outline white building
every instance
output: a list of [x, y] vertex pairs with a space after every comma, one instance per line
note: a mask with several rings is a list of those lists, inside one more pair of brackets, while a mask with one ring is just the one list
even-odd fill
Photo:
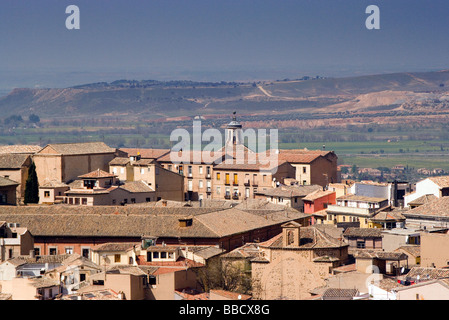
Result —
[[438, 177], [430, 177], [420, 181], [416, 183], [416, 189], [414, 192], [406, 194], [404, 197], [404, 207], [408, 207], [409, 203], [423, 196], [428, 195], [433, 195], [438, 198], [443, 197], [449, 195], [449, 176], [442, 176]]

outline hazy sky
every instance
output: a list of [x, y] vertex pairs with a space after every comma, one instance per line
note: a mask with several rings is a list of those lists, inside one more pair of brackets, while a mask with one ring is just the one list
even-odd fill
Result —
[[[446, 69], [449, 62], [449, 1], [445, 0], [370, 0], [120, 0], [0, 0], [0, 90], [16, 87], [45, 86], [66, 86], [84, 83], [122, 79], [149, 79], [238, 80], [295, 78], [307, 75], [342, 76], [400, 71], [420, 71]], [[365, 27], [366, 7], [373, 4], [380, 8], [380, 30], [369, 30]], [[65, 25], [67, 6], [74, 4], [80, 8], [80, 30], [68, 30]]]

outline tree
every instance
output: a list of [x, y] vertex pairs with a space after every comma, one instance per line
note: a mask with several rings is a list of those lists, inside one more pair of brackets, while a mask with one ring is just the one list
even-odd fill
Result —
[[36, 115], [36, 114], [33, 114], [29, 115], [29, 122], [33, 123], [37, 123], [41, 121], [40, 120], [39, 116]]
[[24, 202], [25, 204], [32, 203], [38, 203], [39, 201], [39, 185], [37, 176], [36, 172], [36, 168], [34, 162], [32, 162], [29, 169], [28, 173], [28, 177], [26, 181], [25, 189]]

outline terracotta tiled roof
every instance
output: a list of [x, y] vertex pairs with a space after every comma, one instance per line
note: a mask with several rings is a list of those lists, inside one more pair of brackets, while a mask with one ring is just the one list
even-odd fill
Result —
[[412, 267], [406, 276], [407, 278], [416, 279], [418, 275], [419, 276], [421, 281], [422, 280], [439, 279], [444, 278], [448, 278], [449, 276], [449, 269], [438, 268], [424, 267]]
[[449, 217], [449, 197], [442, 197], [436, 200], [427, 203], [415, 208], [409, 210], [402, 213], [405, 217], [417, 215], [422, 216], [430, 216]]
[[108, 242], [110, 243], [106, 243], [98, 245], [92, 248], [92, 251], [104, 252], [106, 251], [110, 252], [115, 251], [127, 251], [125, 252], [132, 250], [135, 246], [139, 247], [140, 246], [140, 242]]
[[334, 191], [326, 190], [322, 190], [322, 188], [321, 188], [309, 194], [301, 200], [306, 201], [314, 201], [321, 198], [335, 193]]
[[355, 195], [351, 194], [349, 195], [345, 195], [337, 198], [337, 200], [360, 201], [358, 202], [371, 202], [375, 203], [382, 202], [388, 199], [385, 198], [371, 197]]
[[45, 147], [36, 154], [40, 154], [44, 149], [50, 148], [58, 154], [68, 155], [87, 154], [113, 153], [115, 153], [116, 149], [109, 147], [105, 143], [101, 142], [86, 142], [84, 143], [70, 143], [50, 144]]
[[119, 187], [133, 193], [141, 193], [154, 192], [155, 190], [143, 181], [129, 181]]
[[[13, 221], [28, 229], [34, 236], [79, 236], [102, 237], [106, 236], [125, 237], [140, 237], [144, 235], [149, 235], [161, 237], [188, 237], [219, 238], [274, 225], [278, 225], [288, 221], [294, 220], [307, 216], [302, 213], [289, 212], [287, 216], [284, 211], [275, 211], [265, 216], [261, 216], [235, 209], [228, 209], [222, 210], [215, 208], [188, 208], [182, 207], [178, 208], [118, 206], [82, 206], [56, 205], [54, 206], [27, 206], [23, 207], [9, 206], [2, 206], [0, 213], [0, 221]], [[193, 215], [192, 227], [180, 227], [179, 218]]]
[[354, 257], [357, 259], [370, 259], [374, 258], [382, 260], [407, 260], [407, 255], [403, 253], [399, 252], [391, 252], [376, 250], [370, 250], [362, 249], [364, 250], [359, 250], [355, 252], [354, 253]]
[[256, 193], [268, 196], [284, 197], [288, 198], [294, 196], [298, 197], [303, 197], [309, 195], [309, 194], [318, 190], [322, 190], [322, 187], [318, 185], [303, 185], [299, 186], [282, 186], [275, 188], [269, 188], [266, 190], [260, 191]]
[[403, 245], [396, 249], [395, 251], [399, 251], [401, 250], [406, 252], [406, 253], [416, 257], [420, 256], [421, 252], [420, 247], [419, 245]]
[[449, 186], [449, 176], [439, 176], [437, 177], [429, 177], [428, 179], [430, 180], [436, 184], [441, 188], [448, 188]]
[[110, 178], [117, 177], [117, 176], [111, 173], [104, 171], [100, 169], [96, 169], [98, 170], [95, 170], [86, 174], [84, 174], [77, 177], [79, 178]]
[[41, 150], [42, 148], [41, 146], [35, 145], [3, 145], [5, 146], [0, 146], [0, 154], [33, 154]]
[[376, 228], [364, 228], [348, 227], [343, 234], [346, 237], [353, 237], [372, 238], [381, 238], [382, 236], [382, 229]]
[[117, 157], [115, 158], [109, 162], [110, 167], [111, 166], [116, 165], [128, 165], [126, 164], [130, 163], [130, 159], [126, 157]]
[[410, 205], [422, 205], [428, 203], [437, 199], [439, 198], [432, 194], [426, 194], [428, 195], [424, 195], [408, 203]]
[[122, 151], [128, 154], [128, 157], [132, 156], [137, 157], [140, 153], [140, 157], [143, 159], [156, 159], [161, 157], [169, 153], [171, 149], [162, 149], [142, 148], [120, 148], [120, 151]]
[[[300, 241], [299, 248], [303, 249], [335, 248], [345, 247], [349, 245], [335, 238], [313, 226], [306, 227], [300, 227]], [[277, 236], [265, 242], [258, 244], [262, 247], [279, 248], [284, 248], [283, 243], [283, 237], [282, 233]]]

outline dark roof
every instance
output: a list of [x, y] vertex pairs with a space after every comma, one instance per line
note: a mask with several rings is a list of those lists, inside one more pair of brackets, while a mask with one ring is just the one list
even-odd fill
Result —
[[24, 167], [25, 163], [30, 156], [27, 154], [0, 154], [0, 169], [20, 169], [23, 165]]
[[329, 288], [324, 291], [322, 295], [323, 299], [351, 299], [359, 294], [359, 290], [358, 289], [354, 289], [334, 288]]
[[19, 183], [8, 178], [2, 177], [0, 175], [0, 187], [19, 186]]

